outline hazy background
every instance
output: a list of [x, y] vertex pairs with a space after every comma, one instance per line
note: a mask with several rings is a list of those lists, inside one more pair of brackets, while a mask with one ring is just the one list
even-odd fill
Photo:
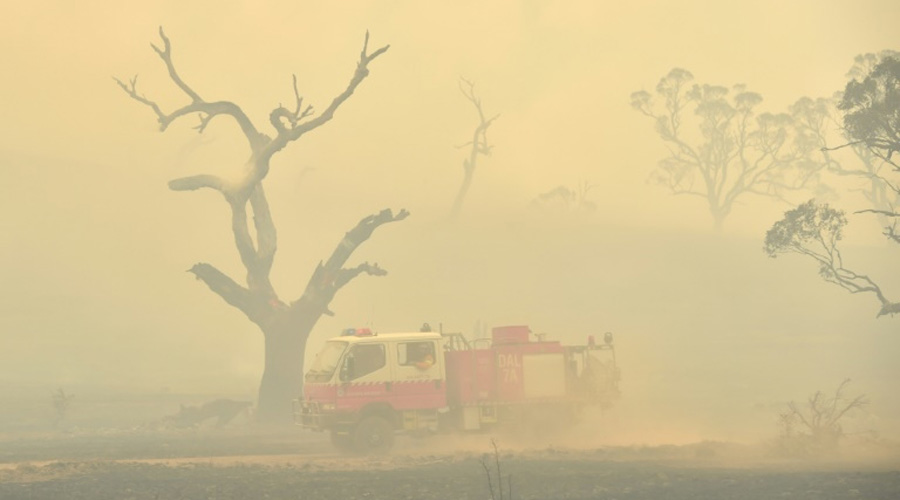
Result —
[[[262, 370], [262, 338], [255, 326], [184, 271], [196, 262], [210, 262], [239, 280], [243, 271], [233, 244], [227, 207], [214, 192], [174, 193], [165, 182], [194, 173], [239, 173], [248, 154], [237, 126], [220, 117], [198, 138], [190, 116], [160, 135], [153, 111], [128, 98], [111, 79], [139, 76], [139, 91], [170, 111], [187, 103], [151, 47], [162, 24], [173, 45], [173, 58], [182, 78], [207, 100], [228, 99], [240, 104], [261, 130], [269, 132], [268, 113], [281, 103], [292, 104], [291, 73], [297, 74], [301, 94], [320, 111], [347, 86], [368, 28], [371, 48], [391, 43], [391, 49], [371, 64], [371, 74], [329, 123], [275, 156], [266, 186], [280, 236], [272, 279], [284, 301], [297, 299], [315, 265], [360, 218], [384, 208], [411, 210], [410, 219], [380, 228], [353, 258], [377, 262], [390, 272], [385, 278], [359, 278], [341, 292], [312, 334], [309, 351], [344, 327], [366, 325], [382, 331], [416, 329], [423, 321], [470, 334], [477, 325], [523, 324], [569, 342], [582, 342], [586, 335], [613, 331], [619, 347], [623, 396], [617, 419], [631, 423], [633, 440], [757, 437], [772, 430], [779, 405], [852, 377], [851, 392], [867, 392], [874, 402], [861, 426], [900, 436], [900, 319], [874, 319], [879, 306], [873, 296], [854, 296], [819, 279], [814, 265], [798, 257], [767, 259], [761, 248], [765, 232], [789, 207], [766, 199], [738, 205], [718, 236], [703, 203], [671, 195], [645, 180], [666, 151], [649, 121], [628, 106], [631, 91], [652, 88], [673, 66], [689, 69], [700, 83], [743, 84], [765, 97], [761, 110], [780, 111], [801, 96], [825, 97], [843, 88], [854, 55], [897, 47], [900, 3], [887, 1], [500, 2], [248, 2], [35, 2], [6, 5], [0, 27], [3, 76], [0, 85], [0, 392], [46, 397], [59, 386], [84, 395], [108, 392], [197, 393], [253, 398]], [[872, 219], [854, 216], [845, 242], [848, 267], [873, 276], [894, 301], [900, 297], [900, 262]], [[489, 131], [494, 155], [481, 160], [461, 217], [455, 225], [446, 220], [462, 176], [463, 149], [477, 123], [475, 111], [458, 90], [460, 75], [474, 81], [487, 115], [502, 114]], [[529, 210], [529, 201], [558, 185], [576, 188], [582, 181], [596, 185], [589, 198], [598, 208], [590, 214]], [[848, 198], [840, 208], [857, 209]]]

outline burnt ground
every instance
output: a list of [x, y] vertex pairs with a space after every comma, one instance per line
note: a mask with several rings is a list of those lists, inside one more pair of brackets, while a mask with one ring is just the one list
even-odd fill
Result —
[[[169, 499], [492, 499], [484, 466], [489, 466], [495, 499], [499, 499], [495, 458], [490, 437], [411, 439], [401, 438], [393, 454], [382, 457], [343, 456], [333, 452], [324, 436], [293, 430], [275, 432], [256, 429], [204, 429], [180, 430], [136, 430], [0, 435], [0, 499], [164, 500]], [[513, 446], [498, 438], [499, 460], [504, 483], [504, 497], [519, 499], [900, 499], [900, 456], [895, 447], [884, 448], [876, 455], [807, 460], [786, 460], [767, 457], [762, 449], [744, 445], [710, 442], [679, 446], [599, 447], [585, 449]]]

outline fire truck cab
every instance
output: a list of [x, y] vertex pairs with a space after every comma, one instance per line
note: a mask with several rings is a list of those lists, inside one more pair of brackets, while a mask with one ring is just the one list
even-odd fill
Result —
[[618, 376], [611, 334], [607, 334], [604, 345], [595, 344], [592, 336], [584, 346], [562, 346], [559, 341], [548, 341], [540, 337], [532, 341], [528, 326], [496, 327], [491, 339], [482, 339], [471, 344], [462, 335], [425, 332], [374, 334], [368, 329], [350, 330], [326, 342], [305, 375], [303, 397], [294, 402], [294, 421], [306, 428], [330, 433], [332, 441], [338, 448], [366, 453], [386, 451], [392, 446], [395, 432], [426, 433], [441, 429], [476, 430], [517, 423], [537, 416], [563, 421], [574, 417], [583, 406], [590, 404], [609, 405], [618, 394]]

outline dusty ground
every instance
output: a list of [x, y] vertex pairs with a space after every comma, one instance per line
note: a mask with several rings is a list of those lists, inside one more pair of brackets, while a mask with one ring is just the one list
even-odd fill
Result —
[[[491, 499], [483, 460], [490, 466], [495, 499], [499, 497], [490, 435], [466, 438], [400, 439], [394, 453], [384, 458], [348, 457], [334, 453], [323, 436], [293, 430], [274, 432], [245, 427], [231, 429], [84, 431], [0, 435], [0, 497], [4, 499], [314, 499]], [[865, 455], [813, 461], [792, 461], [769, 459], [761, 448], [712, 442], [678, 446], [561, 448], [521, 446], [499, 438], [501, 474], [511, 482], [512, 498], [689, 499], [900, 499], [900, 453], [889, 447]], [[504, 498], [509, 498], [509, 483], [504, 479]]]

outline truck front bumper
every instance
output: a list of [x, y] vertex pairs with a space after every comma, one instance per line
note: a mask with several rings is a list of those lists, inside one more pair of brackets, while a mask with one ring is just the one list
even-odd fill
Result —
[[319, 402], [296, 400], [293, 401], [293, 413], [294, 423], [304, 428], [319, 431], [327, 430], [333, 428], [337, 422], [338, 415], [331, 411], [325, 410]]

